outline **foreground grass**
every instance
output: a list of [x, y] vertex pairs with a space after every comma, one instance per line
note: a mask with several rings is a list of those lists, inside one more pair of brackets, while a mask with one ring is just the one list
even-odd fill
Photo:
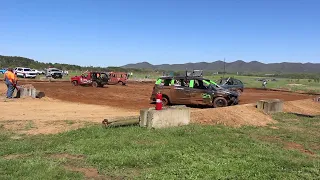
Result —
[[[137, 127], [109, 128], [105, 129], [100, 126], [93, 126], [77, 130], [54, 135], [23, 136], [19, 139], [11, 137], [18, 136], [1, 129], [0, 133], [0, 179], [80, 179], [85, 177], [81, 170], [86, 169], [90, 171], [98, 170], [100, 178], [151, 179], [287, 179], [315, 179], [320, 177], [320, 131], [320, 118], [303, 118], [293, 115], [279, 114], [274, 117], [280, 122], [274, 126], [259, 128], [251, 127], [233, 128], [221, 126], [209, 126], [193, 125], [182, 127], [157, 130], [149, 130]], [[56, 155], [62, 153], [70, 155], [58, 159]], [[94, 179], [99, 177], [90, 176]]]

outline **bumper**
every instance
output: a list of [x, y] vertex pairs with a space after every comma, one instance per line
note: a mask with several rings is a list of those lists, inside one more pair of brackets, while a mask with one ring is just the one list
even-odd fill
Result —
[[61, 74], [52, 74], [51, 77], [56, 78], [62, 78], [63, 75]]
[[230, 99], [228, 104], [231, 105], [237, 105], [239, 103], [239, 99], [237, 97], [234, 97], [230, 98]]

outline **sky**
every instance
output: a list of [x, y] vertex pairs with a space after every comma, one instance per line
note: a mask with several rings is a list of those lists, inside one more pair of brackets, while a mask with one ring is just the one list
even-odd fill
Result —
[[314, 0], [27, 0], [0, 0], [0, 55], [6, 55], [27, 57], [43, 62], [53, 62], [75, 64], [89, 66], [117, 66], [145, 61], [155, 64], [169, 64], [193, 62], [211, 62], [225, 58], [227, 62], [238, 60], [251, 61], [260, 61], [265, 63], [284, 62], [307, 62], [320, 63], [320, 0]]

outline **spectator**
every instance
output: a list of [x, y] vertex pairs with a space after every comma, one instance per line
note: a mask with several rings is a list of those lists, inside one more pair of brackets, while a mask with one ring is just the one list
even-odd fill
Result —
[[8, 69], [4, 75], [4, 81], [7, 86], [7, 90], [6, 97], [8, 98], [12, 98], [13, 93], [16, 86], [17, 81], [17, 77], [16, 76], [13, 72], [13, 69], [12, 68], [8, 68]]
[[262, 84], [263, 88], [266, 88], [267, 81], [265, 80], [264, 79]]

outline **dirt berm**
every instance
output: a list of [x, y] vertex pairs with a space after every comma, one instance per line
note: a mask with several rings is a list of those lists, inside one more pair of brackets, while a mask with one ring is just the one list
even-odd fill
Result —
[[229, 126], [238, 127], [245, 125], [261, 126], [265, 126], [269, 124], [277, 122], [275, 121], [271, 118], [271, 116], [265, 114], [257, 109], [256, 109], [254, 104], [247, 104], [245, 105], [241, 105], [222, 108], [210, 109], [205, 109], [197, 110], [191, 113], [191, 120], [193, 123], [208, 124], [221, 124]]
[[[191, 119], [193, 123], [208, 124], [221, 124], [234, 127], [239, 127], [244, 125], [261, 126], [265, 126], [269, 124], [276, 123], [276, 121], [272, 119], [270, 115], [265, 114], [257, 109], [254, 104], [247, 104], [245, 105], [241, 105], [222, 108], [194, 110], [191, 114]], [[283, 111], [286, 112], [303, 114], [308, 115], [320, 115], [320, 102], [315, 102], [310, 99], [306, 99], [304, 100], [290, 101], [284, 102], [284, 107]]]

